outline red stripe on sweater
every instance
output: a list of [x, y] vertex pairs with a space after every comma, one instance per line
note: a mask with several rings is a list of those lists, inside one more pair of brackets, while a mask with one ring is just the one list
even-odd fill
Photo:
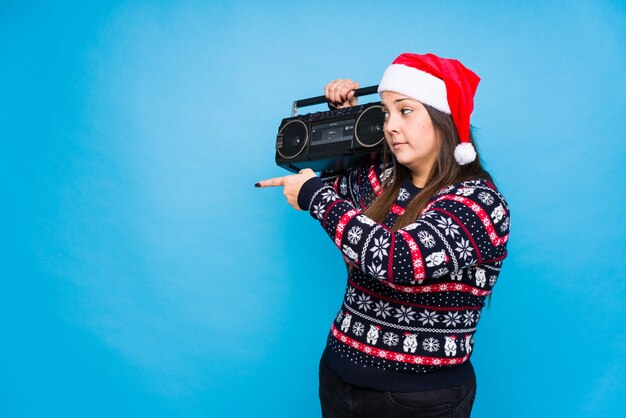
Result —
[[405, 211], [405, 209], [398, 205], [394, 203], [391, 207], [391, 212], [397, 215], [402, 215]]
[[374, 167], [373, 166], [369, 168], [368, 173], [368, 177], [371, 185], [377, 197], [382, 193], [382, 189], [378, 178], [375, 171]]
[[393, 281], [393, 255], [395, 248], [395, 234], [391, 233], [391, 240], [389, 252], [388, 257], [387, 276], [389, 281]]
[[426, 365], [445, 366], [463, 364], [469, 357], [469, 353], [462, 357], [442, 358], [437, 357], [419, 356], [411, 354], [379, 349], [380, 348], [356, 341], [339, 330], [333, 325], [331, 329], [332, 334], [337, 340], [350, 347], [369, 355], [393, 361], [413, 364]]
[[398, 291], [406, 293], [423, 293], [444, 292], [451, 291], [469, 293], [475, 296], [486, 296], [491, 293], [491, 290], [485, 290], [473, 287], [469, 285], [461, 283], [447, 283], [416, 286], [418, 285], [407, 286], [395, 284], [385, 281], [380, 281], [384, 284]]
[[412, 263], [414, 272], [414, 277], [416, 281], [424, 280], [426, 277], [424, 266], [423, 258], [418, 246], [414, 239], [410, 235], [407, 231], [403, 230], [398, 231], [407, 243], [411, 252]]
[[[411, 306], [423, 309], [427, 309], [449, 311], [474, 310], [479, 310], [482, 306], [466, 306], [446, 307], [426, 305], [397, 300], [386, 296], [381, 295], [357, 284], [348, 278], [348, 283], [353, 287], [363, 292], [376, 297], [376, 298], [399, 304], [409, 306]], [[458, 286], [465, 286], [460, 284], [453, 284], [436, 285], [431, 285], [429, 291], [433, 292], [440, 291], [456, 291]], [[440, 289], [444, 288], [447, 290], [435, 290], [435, 288]], [[419, 292], [410, 292], [414, 294]]]
[[337, 247], [341, 250], [342, 246], [341, 247], [344, 230], [348, 222], [353, 218], [361, 212], [355, 209], [351, 209], [342, 216], [337, 225], [335, 231], [335, 239], [334, 241]]

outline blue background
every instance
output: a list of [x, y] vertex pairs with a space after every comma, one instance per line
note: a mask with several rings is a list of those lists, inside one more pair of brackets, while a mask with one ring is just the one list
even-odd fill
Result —
[[329, 327], [343, 296], [345, 272], [341, 256], [319, 225], [306, 213], [292, 210], [279, 189], [254, 189], [255, 181], [288, 173], [273, 165], [275, 133], [293, 100], [321, 94], [327, 81], [347, 76], [366, 85], [377, 84], [385, 67], [401, 52], [430, 52], [459, 59], [481, 76], [472, 119], [482, 157], [512, 207], [512, 231], [508, 254], [490, 309], [484, 310], [473, 358], [480, 384], [473, 417], [619, 417], [626, 394], [624, 190], [626, 63], [626, 8], [622, 2], [402, 2], [183, 2], [23, 2], [3, 0], [0, 11], [0, 417], [318, 417], [317, 366]]

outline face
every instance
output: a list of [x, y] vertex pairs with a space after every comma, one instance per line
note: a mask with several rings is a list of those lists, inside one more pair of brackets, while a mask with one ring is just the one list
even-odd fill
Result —
[[384, 118], [384, 130], [385, 138], [391, 151], [399, 162], [411, 170], [415, 175], [427, 175], [437, 159], [439, 148], [436, 132], [426, 108], [420, 102], [395, 92], [386, 91], [381, 93], [382, 106]]

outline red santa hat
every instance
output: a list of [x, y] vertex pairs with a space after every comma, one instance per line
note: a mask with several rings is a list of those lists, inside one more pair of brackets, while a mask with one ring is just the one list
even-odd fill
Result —
[[461, 64], [458, 60], [441, 58], [433, 54], [422, 55], [409, 53], [403, 53], [397, 57], [385, 71], [378, 88], [378, 92], [393, 91], [410, 97], [424, 104], [428, 104], [438, 110], [451, 115], [459, 136], [460, 142], [455, 148], [454, 155], [457, 162], [462, 165], [472, 162], [476, 157], [476, 151], [469, 141], [470, 121], [470, 116], [473, 109], [473, 98], [480, 79], [476, 74]]

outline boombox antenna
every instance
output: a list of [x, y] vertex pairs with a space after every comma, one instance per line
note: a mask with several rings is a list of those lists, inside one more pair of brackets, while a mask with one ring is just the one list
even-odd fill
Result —
[[[293, 102], [292, 111], [292, 117], [297, 116], [297, 112], [299, 107], [304, 107], [324, 103], [327, 101], [325, 96], [318, 96], [314, 97], [305, 99], [297, 100]], [[372, 94], [377, 93], [378, 85], [361, 88], [355, 90], [355, 97], [358, 97]]]

